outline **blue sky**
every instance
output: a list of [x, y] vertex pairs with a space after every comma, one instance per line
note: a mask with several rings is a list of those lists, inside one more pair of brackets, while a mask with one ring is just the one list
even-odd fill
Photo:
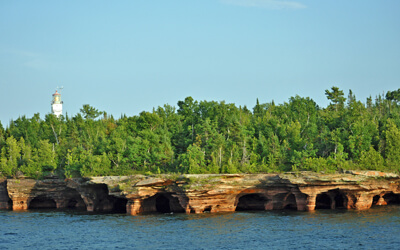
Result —
[[24, 115], [30, 118], [35, 113], [40, 113], [42, 118], [50, 111], [51, 97], [58, 85], [63, 87], [64, 114], [75, 115], [84, 104], [89, 104], [118, 118], [122, 113], [131, 116], [165, 104], [175, 105], [189, 95], [196, 100], [220, 101], [253, 108], [257, 98], [263, 103], [273, 101], [283, 103], [297, 94], [303, 97], [310, 97], [323, 107], [328, 104], [324, 91], [336, 85], [347, 93], [350, 88], [362, 102], [369, 96], [400, 88], [400, 1], [396, 0], [286, 0], [186, 0], [52, 1], [22, 1], [0, 1], [0, 120], [5, 128], [11, 119]]

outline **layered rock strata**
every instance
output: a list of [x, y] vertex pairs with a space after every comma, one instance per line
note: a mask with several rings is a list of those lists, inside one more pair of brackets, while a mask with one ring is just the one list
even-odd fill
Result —
[[5, 179], [0, 179], [0, 209], [9, 209], [11, 208], [11, 204], [12, 202], [8, 195], [7, 188], [7, 180]]
[[94, 177], [87, 179], [70, 179], [66, 180], [54, 179], [35, 180], [27, 179], [16, 179], [0, 180], [0, 208], [18, 210], [45, 208], [67, 208], [84, 209], [88, 211], [122, 212], [133, 215], [158, 212], [165, 213], [179, 213], [228, 212], [246, 210], [268, 210], [291, 209], [302, 211], [312, 211], [316, 209], [349, 209], [364, 210], [376, 205], [400, 204], [400, 179], [398, 175], [373, 171], [365, 172], [350, 171], [344, 174], [319, 174], [307, 172], [278, 174], [257, 174], [203, 175], [188, 175], [176, 176], [170, 175], [148, 176], [143, 175], [115, 177]]

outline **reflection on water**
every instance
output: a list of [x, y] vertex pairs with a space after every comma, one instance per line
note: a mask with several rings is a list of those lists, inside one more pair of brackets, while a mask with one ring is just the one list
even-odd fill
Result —
[[290, 248], [305, 249], [341, 249], [348, 248], [375, 249], [379, 248], [392, 249], [398, 248], [400, 241], [400, 206], [383, 206], [364, 211], [332, 210], [321, 210], [310, 213], [287, 210], [279, 211], [247, 212], [212, 214], [160, 214], [136, 216], [132, 216], [121, 214], [104, 214], [79, 211], [60, 211], [40, 210], [20, 212], [0, 211], [0, 219], [2, 223], [0, 229], [0, 249], [26, 248], [57, 249], [151, 248], [174, 249], [178, 248], [191, 249], [246, 249], [273, 248], [286, 249]]

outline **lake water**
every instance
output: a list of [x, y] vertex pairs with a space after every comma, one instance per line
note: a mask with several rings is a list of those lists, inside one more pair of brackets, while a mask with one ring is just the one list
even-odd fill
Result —
[[383, 206], [364, 211], [330, 210], [321, 210], [313, 212], [281, 211], [249, 212], [243, 212], [216, 214], [162, 214], [133, 216], [121, 214], [97, 214], [75, 211], [59, 211], [39, 210], [22, 212], [0, 211], [0, 249], [134, 249], [272, 249], [374, 249], [400, 249], [400, 206]]

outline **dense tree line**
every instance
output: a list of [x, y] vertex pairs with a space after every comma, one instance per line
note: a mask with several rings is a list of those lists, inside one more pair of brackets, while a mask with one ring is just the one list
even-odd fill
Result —
[[166, 105], [156, 108], [151, 112], [144, 111], [137, 116], [116, 118], [85, 104], [75, 117], [63, 116], [59, 118], [47, 113], [43, 121], [37, 113], [31, 118], [22, 117], [12, 121], [6, 129], [0, 124], [0, 175], [12, 177], [22, 175], [39, 178], [45, 175], [57, 175], [67, 177], [113, 175], [126, 175], [138, 173], [249, 173], [295, 171], [305, 170], [330, 172], [351, 169], [377, 170], [399, 172], [400, 168], [400, 90], [390, 91], [385, 95], [378, 95], [374, 100], [370, 97], [363, 103], [357, 100], [350, 89], [347, 99], [341, 89], [333, 87], [325, 93], [330, 102], [329, 107], [321, 108], [311, 99], [298, 96], [292, 97], [285, 103], [277, 105], [273, 102], [260, 104], [258, 100], [252, 110], [223, 102], [207, 101], [196, 101], [190, 97], [178, 102], [177, 107]]

